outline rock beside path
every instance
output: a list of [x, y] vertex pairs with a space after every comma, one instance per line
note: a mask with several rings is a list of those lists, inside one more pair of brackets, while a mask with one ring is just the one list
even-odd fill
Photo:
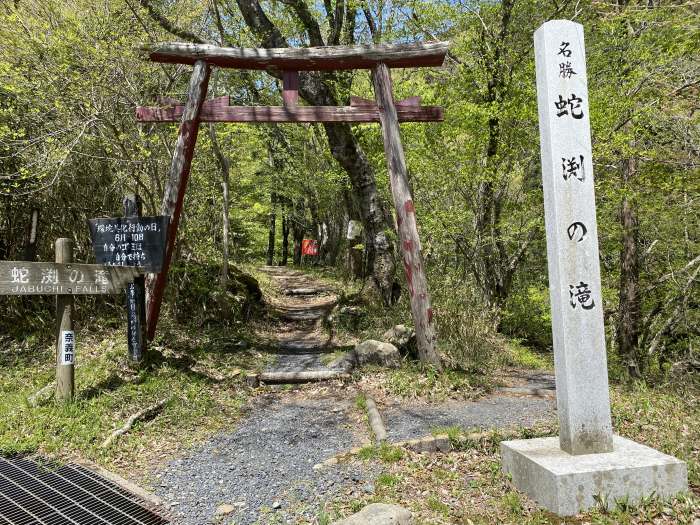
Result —
[[384, 333], [382, 337], [383, 341], [390, 343], [397, 347], [401, 353], [414, 357], [417, 357], [417, 350], [416, 335], [414, 330], [406, 325], [401, 324], [395, 326]]
[[367, 506], [359, 512], [345, 519], [333, 523], [332, 525], [413, 525], [412, 513], [406, 509], [397, 505], [375, 503]]
[[398, 368], [401, 364], [401, 356], [397, 348], [393, 344], [374, 340], [367, 340], [355, 346], [354, 353], [356, 363], [360, 366], [368, 364], [375, 364], [389, 368]]

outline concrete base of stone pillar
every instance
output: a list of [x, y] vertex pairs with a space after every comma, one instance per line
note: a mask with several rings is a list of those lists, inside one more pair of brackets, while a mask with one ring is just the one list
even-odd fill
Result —
[[515, 486], [550, 511], [561, 516], [571, 516], [595, 506], [597, 501], [604, 501], [611, 510], [617, 501], [625, 498], [632, 504], [644, 497], [653, 494], [666, 498], [688, 490], [686, 464], [682, 461], [630, 440], [614, 435], [613, 442], [614, 449], [611, 453], [590, 454], [573, 456], [559, 449], [559, 437], [506, 441], [501, 443], [502, 466], [505, 472], [511, 475]]

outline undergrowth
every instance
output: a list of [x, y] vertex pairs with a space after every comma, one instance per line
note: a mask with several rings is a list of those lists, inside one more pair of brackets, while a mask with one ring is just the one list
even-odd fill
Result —
[[[150, 463], [170, 458], [174, 451], [186, 447], [236, 419], [249, 394], [242, 379], [244, 371], [262, 365], [257, 356], [239, 346], [240, 334], [214, 329], [196, 332], [163, 324], [164, 333], [153, 346], [157, 358], [151, 368], [135, 373], [126, 366], [127, 347], [123, 330], [106, 329], [78, 332], [75, 377], [75, 401], [70, 404], [58, 404], [53, 401], [53, 387], [49, 387], [45, 396], [38, 397], [35, 407], [27, 399], [52, 382], [55, 374], [55, 352], [53, 344], [31, 337], [11, 343], [0, 356], [0, 455], [39, 452], [57, 459], [88, 459], [115, 470], [132, 476]], [[123, 425], [129, 416], [163, 399], [170, 399], [162, 411], [151, 420], [137, 423], [129, 432], [106, 449], [100, 444], [115, 429]]]

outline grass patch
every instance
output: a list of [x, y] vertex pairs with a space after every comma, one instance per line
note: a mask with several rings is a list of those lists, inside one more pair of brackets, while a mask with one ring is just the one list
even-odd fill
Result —
[[404, 451], [402, 448], [391, 445], [383, 441], [380, 445], [372, 445], [364, 447], [360, 450], [358, 454], [360, 458], [366, 461], [371, 460], [379, 460], [385, 463], [395, 463], [401, 460], [404, 456]]
[[[201, 330], [193, 333], [184, 328], [174, 331], [164, 322], [165, 332], [154, 346], [163, 356], [153, 367], [136, 375], [125, 366], [127, 351], [123, 329], [105, 329], [77, 334], [77, 364], [75, 372], [75, 401], [71, 404], [61, 405], [54, 403], [52, 390], [35, 406], [29, 405], [27, 398], [54, 380], [54, 344], [30, 339], [11, 343], [0, 356], [0, 454], [39, 452], [60, 460], [88, 459], [132, 478], [144, 473], [148, 466], [171, 457], [174, 451], [187, 447], [235, 420], [250, 393], [243, 383], [243, 370], [254, 366], [257, 358], [251, 353], [227, 347], [226, 341], [237, 339], [239, 334]], [[100, 446], [103, 440], [132, 414], [165, 398], [171, 400], [154, 419], [135, 424], [130, 432], [105, 449]]]
[[427, 503], [428, 508], [434, 512], [448, 518], [450, 512], [450, 508], [447, 504], [442, 502], [438, 497], [433, 495], [428, 498]]
[[394, 487], [399, 483], [400, 479], [398, 476], [386, 473], [382, 473], [376, 478], [375, 484], [382, 487]]
[[431, 435], [436, 436], [443, 435], [447, 435], [453, 445], [458, 442], [463, 433], [462, 429], [457, 426], [451, 426], [447, 427], [437, 427], [431, 430]]
[[504, 352], [499, 355], [499, 365], [503, 367], [512, 367], [539, 370], [553, 370], [553, 354], [543, 354], [535, 351], [531, 348], [522, 345], [519, 340], [514, 339], [509, 341]]
[[[576, 517], [564, 519], [545, 511], [515, 488], [501, 469], [499, 446], [500, 440], [556, 435], [556, 425], [551, 424], [529, 429], [515, 429], [497, 432], [481, 432], [453, 427], [436, 429], [435, 432], [446, 433], [462, 445], [448, 454], [423, 455], [405, 452], [400, 460], [388, 463], [382, 460], [379, 453], [371, 447], [364, 453], [365, 461], [375, 462], [382, 471], [382, 483], [377, 482], [375, 494], [360, 497], [360, 504], [353, 502], [354, 507], [374, 502], [398, 504], [412, 510], [416, 524], [435, 525], [471, 524], [555, 525], [568, 524], [615, 525], [619, 524], [640, 525], [650, 523], [668, 525], [684, 524], [693, 525], [700, 517], [700, 481], [698, 476], [700, 459], [700, 389], [695, 378], [684, 377], [682, 383], [665, 383], [654, 386], [632, 385], [612, 385], [611, 396], [614, 427], [617, 433], [687, 461], [691, 491], [670, 501], [648, 496], [634, 506], [626, 501], [616, 501], [614, 509], [607, 511], [602, 505]], [[326, 507], [340, 517], [352, 513], [347, 502], [338, 497]], [[479, 440], [467, 440], [466, 435], [481, 435]]]
[[440, 374], [431, 367], [425, 367], [419, 363], [407, 362], [399, 369], [387, 370], [376, 367], [364, 367], [362, 373], [364, 377], [369, 372], [374, 374], [376, 387], [383, 390], [385, 394], [402, 399], [423, 398], [433, 401], [440, 401], [450, 399], [471, 399], [480, 397], [490, 390], [492, 386], [492, 379], [486, 375], [455, 370], [446, 370]]

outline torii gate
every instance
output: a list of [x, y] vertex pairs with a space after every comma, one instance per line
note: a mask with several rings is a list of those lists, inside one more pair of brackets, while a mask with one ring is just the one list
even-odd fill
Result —
[[[158, 44], [148, 49], [151, 61], [194, 65], [185, 105], [174, 103], [166, 107], [136, 107], [137, 122], [181, 122], [162, 204], [162, 214], [172, 217], [162, 272], [148, 278], [147, 336], [151, 341], [154, 337], [172, 255], [200, 122], [293, 123], [336, 122], [381, 123], [392, 194], [395, 207], [405, 273], [409, 289], [411, 309], [416, 332], [419, 355], [440, 367], [440, 363], [432, 359], [436, 339], [429, 293], [423, 265], [414, 207], [408, 182], [406, 163], [399, 130], [399, 122], [430, 122], [443, 120], [443, 108], [420, 106], [420, 97], [413, 97], [394, 104], [390, 68], [427, 67], [441, 66], [448, 49], [448, 42], [406, 44], [265, 49], [229, 48], [203, 44], [175, 43]], [[253, 70], [264, 70], [282, 73], [284, 106], [268, 107], [231, 107], [227, 96], [205, 101], [211, 66]], [[372, 68], [376, 102], [352, 96], [350, 106], [340, 107], [324, 106], [320, 107], [298, 106], [299, 71], [327, 71]]]

